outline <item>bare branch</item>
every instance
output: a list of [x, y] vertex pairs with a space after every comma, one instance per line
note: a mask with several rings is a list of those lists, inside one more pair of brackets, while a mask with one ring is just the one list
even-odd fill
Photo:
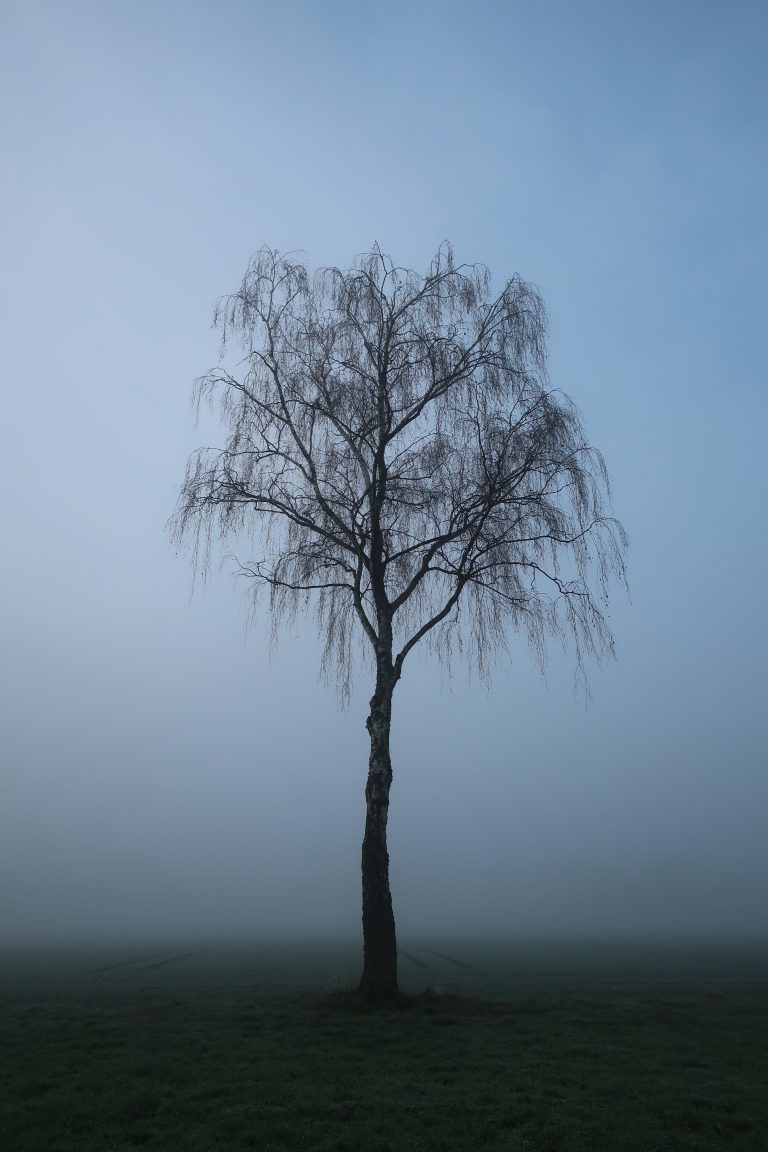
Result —
[[[572, 634], [578, 665], [614, 651], [604, 606], [611, 579], [625, 582], [626, 534], [610, 513], [609, 481], [603, 458], [587, 441], [577, 409], [565, 394], [549, 387], [546, 368], [546, 313], [536, 290], [516, 276], [494, 295], [487, 268], [455, 265], [451, 248], [444, 245], [424, 276], [397, 266], [376, 247], [346, 271], [331, 267], [311, 276], [299, 257], [263, 249], [254, 256], [237, 293], [218, 302], [213, 316], [222, 336], [222, 363], [197, 381], [195, 402], [216, 400], [229, 436], [222, 450], [202, 449], [191, 457], [170, 529], [174, 541], [191, 545], [195, 565], [205, 572], [213, 545], [235, 538], [258, 543], [259, 561], [245, 561], [238, 570], [268, 592], [275, 622], [312, 604], [325, 647], [324, 665], [335, 664], [342, 686], [349, 686], [354, 636], [364, 637], [378, 664], [398, 679], [407, 653], [424, 638], [448, 658], [458, 629], [466, 655], [484, 675], [492, 652], [505, 650], [514, 631], [522, 627], [536, 655], [543, 661], [547, 634]], [[223, 364], [233, 340], [245, 355], [237, 364]]]

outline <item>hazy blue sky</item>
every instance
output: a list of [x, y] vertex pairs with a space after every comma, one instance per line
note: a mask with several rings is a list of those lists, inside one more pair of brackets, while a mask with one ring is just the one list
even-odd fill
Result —
[[368, 684], [361, 680], [346, 713], [317, 681], [318, 649], [309, 624], [269, 657], [265, 627], [245, 631], [245, 606], [226, 569], [192, 598], [190, 565], [172, 553], [164, 533], [190, 449], [219, 436], [213, 424], [194, 428], [187, 401], [193, 378], [217, 360], [211, 304], [237, 285], [251, 253], [263, 244], [305, 251], [311, 264], [346, 264], [376, 241], [400, 263], [424, 270], [442, 239], [452, 240], [459, 260], [486, 262], [499, 283], [516, 271], [540, 287], [551, 315], [551, 381], [575, 397], [612, 473], [615, 509], [630, 533], [631, 603], [618, 592], [612, 610], [619, 662], [593, 672], [590, 710], [572, 691], [573, 654], [554, 651], [545, 683], [521, 641], [489, 694], [457, 670], [451, 688], [426, 656], [408, 667], [395, 701], [391, 845], [395, 907], [403, 935], [420, 931], [767, 930], [766, 647], [766, 425], [766, 5], [746, 0], [412, 3], [125, 0], [4, 0], [0, 46], [2, 416], [0, 422], [2, 529], [0, 911], [3, 934], [200, 928], [358, 931]]

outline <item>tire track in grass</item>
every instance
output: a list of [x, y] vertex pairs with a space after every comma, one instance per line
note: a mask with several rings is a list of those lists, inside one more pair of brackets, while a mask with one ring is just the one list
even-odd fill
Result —
[[[123, 968], [130, 968], [137, 966], [135, 971], [144, 971], [163, 966], [222, 946], [215, 944], [183, 953], [173, 952], [155, 951], [132, 959], [103, 966], [94, 969], [94, 973], [101, 974]], [[155, 961], [147, 964], [146, 961]]]
[[207, 952], [222, 946], [223, 945], [210, 945], [179, 954], [175, 954], [152, 963], [143, 965], [139, 970], [143, 972], [161, 967], [171, 963], [178, 962], [187, 958]]
[[427, 964], [403, 949], [398, 949], [398, 954], [406, 958], [419, 967], [425, 970], [431, 970], [431, 965]]
[[148, 960], [152, 960], [158, 957], [166, 955], [166, 953], [155, 951], [132, 959], [101, 966], [93, 970], [97, 974], [113, 971], [120, 968], [124, 968], [143, 963]]
[[440, 952], [424, 947], [420, 947], [419, 950], [462, 968], [472, 971], [479, 971], [474, 965], [455, 959]]

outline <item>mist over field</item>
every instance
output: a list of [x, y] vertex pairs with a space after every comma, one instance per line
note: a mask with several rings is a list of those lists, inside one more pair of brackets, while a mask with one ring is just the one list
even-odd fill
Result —
[[[267, 612], [250, 621], [248, 591], [226, 559], [193, 588], [189, 557], [173, 553], [165, 531], [191, 450], [224, 441], [214, 414], [195, 425], [187, 403], [191, 385], [219, 356], [209, 317], [216, 297], [237, 289], [251, 253], [264, 244], [306, 251], [309, 264], [346, 267], [375, 241], [400, 264], [422, 271], [446, 237], [461, 261], [487, 263], [497, 285], [516, 272], [540, 288], [550, 315], [550, 382], [574, 398], [612, 476], [614, 511], [630, 533], [629, 598], [615, 586], [609, 607], [618, 660], [588, 669], [592, 699], [574, 689], [575, 652], [552, 645], [544, 676], [520, 636], [485, 688], [458, 655], [450, 672], [426, 649], [413, 651], [394, 696], [389, 844], [394, 906], [401, 940], [549, 937], [757, 938], [768, 935], [766, 622], [759, 579], [766, 568], [764, 433], [768, 411], [764, 352], [766, 9], [753, 3], [608, 4], [406, 4], [116, 3], [20, 1], [6, 5], [0, 60], [3, 415], [0, 421], [0, 645], [0, 943], [242, 937], [360, 939], [360, 872], [372, 670], [361, 659], [347, 707], [318, 678], [320, 650], [311, 613], [272, 646]], [[241, 540], [239, 558], [256, 555], [257, 545]]]

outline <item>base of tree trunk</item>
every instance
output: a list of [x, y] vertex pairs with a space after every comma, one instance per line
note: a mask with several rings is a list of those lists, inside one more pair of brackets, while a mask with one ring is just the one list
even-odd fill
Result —
[[367, 1000], [376, 1002], [393, 999], [398, 993], [396, 962], [389, 971], [380, 971], [369, 973], [364, 972], [359, 985], [359, 992]]
[[385, 892], [377, 892], [378, 899], [364, 898], [363, 931], [363, 971], [358, 990], [369, 1000], [383, 1000], [395, 996], [398, 991], [397, 950], [394, 918], [389, 890], [387, 883]]

